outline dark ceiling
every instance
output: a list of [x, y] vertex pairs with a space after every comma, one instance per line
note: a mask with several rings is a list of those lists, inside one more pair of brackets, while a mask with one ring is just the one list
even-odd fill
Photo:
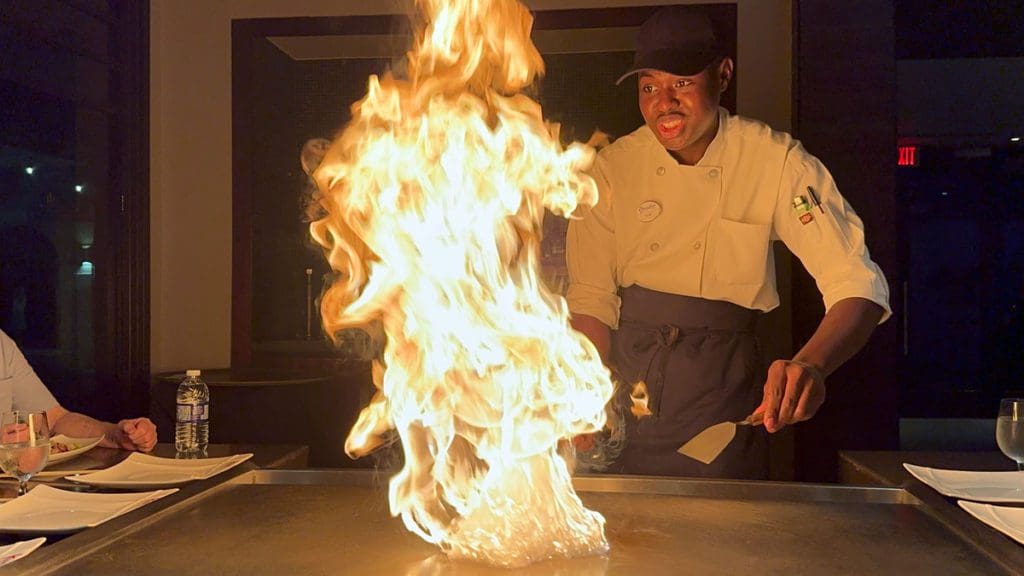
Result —
[[902, 59], [1024, 57], [1024, 0], [968, 0], [964, 1], [936, 0], [895, 0], [896, 58]]

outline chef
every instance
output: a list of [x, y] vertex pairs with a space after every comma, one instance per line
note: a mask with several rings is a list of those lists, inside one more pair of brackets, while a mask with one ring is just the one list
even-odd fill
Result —
[[[767, 476], [767, 434], [812, 417], [826, 399], [826, 377], [858, 351], [879, 323], [890, 315], [886, 278], [867, 253], [862, 222], [839, 192], [826, 168], [793, 138], [758, 121], [733, 115], [718, 105], [733, 76], [733, 61], [724, 53], [709, 16], [696, 6], [670, 6], [655, 13], [638, 31], [634, 64], [618, 81], [636, 82], [644, 125], [600, 151], [592, 171], [601, 193], [597, 205], [580, 211], [569, 226], [566, 245], [569, 282], [567, 297], [574, 327], [586, 335], [617, 374], [621, 398], [631, 394], [644, 406], [626, 416], [626, 447], [610, 471], [623, 473], [758, 479]], [[792, 358], [776, 360], [764, 373], [754, 329], [759, 314], [779, 306], [771, 244], [782, 240], [815, 278], [827, 311], [814, 334]], [[707, 465], [677, 452], [679, 447], [706, 427], [724, 421], [739, 421], [753, 414], [764, 426], [738, 426], [736, 437], [720, 456]]]

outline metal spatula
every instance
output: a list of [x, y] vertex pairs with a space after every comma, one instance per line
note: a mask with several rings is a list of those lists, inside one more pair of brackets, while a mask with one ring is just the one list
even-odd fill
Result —
[[739, 422], [723, 422], [710, 426], [693, 437], [679, 448], [677, 452], [706, 464], [712, 463], [734, 438], [736, 433], [736, 427], [742, 425], [759, 425], [763, 423], [763, 411], [751, 415]]

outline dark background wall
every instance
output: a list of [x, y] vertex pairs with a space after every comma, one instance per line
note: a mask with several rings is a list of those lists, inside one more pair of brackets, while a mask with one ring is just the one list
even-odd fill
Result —
[[[949, 2], [910, 0], [848, 3], [829, 0], [798, 0], [794, 5], [794, 133], [824, 161], [866, 224], [868, 246], [889, 279], [895, 317], [880, 328], [863, 352], [831, 378], [828, 403], [814, 420], [796, 427], [796, 467], [798, 479], [833, 479], [835, 450], [895, 448], [908, 419], [930, 418], [932, 423], [915, 429], [956, 438], [939, 430], [963, 418], [994, 419], [999, 397], [1019, 395], [1024, 371], [1024, 233], [1024, 147], [1010, 138], [1024, 131], [1023, 101], [1024, 47], [1019, 35], [1024, 26], [1024, 2]], [[802, 343], [815, 327], [820, 310], [794, 309], [794, 346]], [[896, 143], [919, 146], [917, 166], [896, 167]], [[794, 276], [794, 300], [815, 295], [814, 285], [799, 266]], [[963, 438], [963, 445], [995, 447], [994, 438]], [[928, 438], [914, 438], [915, 446], [928, 446]]]
[[[829, 168], [844, 195], [864, 221], [868, 248], [887, 276], [892, 294], [894, 317], [878, 328], [865, 349], [828, 379], [828, 399], [815, 418], [796, 427], [794, 456], [797, 480], [835, 480], [837, 468], [836, 449], [895, 448], [898, 428], [898, 389], [897, 366], [902, 313], [898, 296], [902, 280], [902, 249], [896, 240], [900, 235], [895, 186], [896, 121], [895, 106], [895, 66], [893, 12], [891, 2], [874, 0], [853, 3], [816, 0], [798, 0], [794, 6], [794, 135]], [[793, 308], [794, 349], [811, 336], [824, 312], [819, 295], [815, 284], [798, 263], [794, 265], [793, 301], [807, 303]]]
[[1024, 2], [939, 2], [932, 0], [903, 0], [895, 4], [899, 143], [917, 147], [918, 165], [898, 168], [896, 184], [904, 229], [900, 239], [906, 245], [906, 326], [902, 352], [903, 370], [900, 416], [920, 418], [993, 418], [1000, 397], [1021, 395], [1024, 375], [1024, 141], [1024, 45], [1019, 36], [1024, 27]]

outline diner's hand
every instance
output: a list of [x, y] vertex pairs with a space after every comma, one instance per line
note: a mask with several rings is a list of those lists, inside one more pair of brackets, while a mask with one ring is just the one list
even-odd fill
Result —
[[117, 423], [117, 437], [114, 439], [119, 448], [130, 450], [137, 450], [143, 452], [148, 452], [152, 450], [157, 442], [157, 433], [156, 428], [153, 422], [147, 418], [143, 417], [139, 418], [122, 420]]
[[754, 413], [764, 412], [764, 425], [767, 431], [773, 433], [788, 425], [811, 419], [824, 402], [826, 394], [823, 374], [817, 367], [802, 362], [780, 359], [771, 364], [764, 387], [763, 400]]

